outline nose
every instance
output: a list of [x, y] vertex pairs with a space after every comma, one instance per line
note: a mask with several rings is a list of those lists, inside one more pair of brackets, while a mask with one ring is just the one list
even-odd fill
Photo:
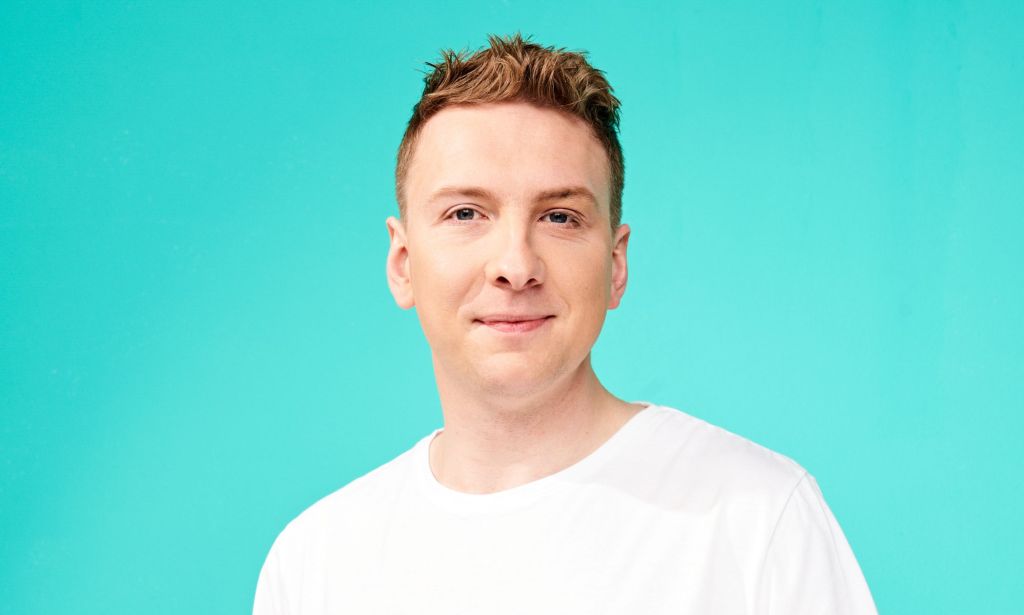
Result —
[[519, 228], [508, 228], [497, 234], [492, 258], [488, 262], [486, 273], [491, 283], [506, 290], [519, 291], [538, 286], [543, 282], [545, 270], [544, 263], [534, 248], [527, 230]]

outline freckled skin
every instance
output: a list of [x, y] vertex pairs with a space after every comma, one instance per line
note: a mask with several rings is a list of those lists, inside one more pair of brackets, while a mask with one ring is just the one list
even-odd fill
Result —
[[[603, 324], [607, 309], [617, 307], [625, 288], [628, 226], [611, 229], [609, 219], [609, 164], [605, 152], [586, 124], [567, 114], [522, 103], [448, 107], [427, 121], [419, 136], [405, 183], [406, 219], [387, 221], [392, 240], [388, 261], [389, 284], [399, 306], [415, 308], [432, 351], [438, 383], [459, 382], [459, 386], [484, 393], [528, 396], [556, 386], [589, 368], [589, 354]], [[487, 326], [488, 318], [511, 316], [547, 318], [541, 325], [529, 327]], [[445, 187], [472, 188], [439, 194]]]

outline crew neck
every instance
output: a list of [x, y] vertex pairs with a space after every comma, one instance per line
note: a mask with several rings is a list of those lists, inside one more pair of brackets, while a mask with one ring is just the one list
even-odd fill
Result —
[[599, 447], [578, 461], [554, 473], [515, 487], [487, 494], [466, 493], [444, 486], [434, 475], [430, 466], [429, 453], [430, 443], [444, 428], [438, 428], [420, 440], [412, 450], [415, 481], [422, 492], [436, 505], [450, 512], [465, 516], [498, 514], [523, 508], [538, 500], [554, 486], [577, 480], [600, 467], [628, 442], [655, 414], [655, 405], [647, 402], [635, 401], [630, 403], [644, 405]]

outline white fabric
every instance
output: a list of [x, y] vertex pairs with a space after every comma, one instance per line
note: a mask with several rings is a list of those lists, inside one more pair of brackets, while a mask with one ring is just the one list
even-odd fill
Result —
[[875, 614], [873, 601], [854, 556], [812, 477], [790, 459], [674, 409], [648, 405], [593, 454], [557, 474], [505, 491], [483, 495], [466, 494], [443, 487], [430, 472], [428, 450], [432, 433], [402, 455], [314, 504], [286, 527], [273, 544], [259, 577], [254, 615], [431, 614], [715, 614]]

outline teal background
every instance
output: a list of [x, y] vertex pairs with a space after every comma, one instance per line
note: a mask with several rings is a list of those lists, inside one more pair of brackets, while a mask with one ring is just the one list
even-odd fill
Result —
[[394, 152], [421, 85], [421, 68], [442, 47], [480, 46], [487, 32], [531, 34], [539, 42], [589, 50], [623, 101], [622, 137], [627, 161], [625, 220], [633, 226], [630, 288], [594, 352], [597, 371], [616, 394], [678, 407], [796, 458], [816, 476], [857, 555], [881, 610], [887, 613], [1020, 613], [1022, 418], [1024, 411], [1024, 182], [1024, 2], [703, 2], [651, 3], [531, 2], [395, 3], [6, 2], [0, 11], [0, 613], [246, 613], [265, 552], [282, 525], [315, 500], [408, 448], [441, 421], [427, 351], [414, 314], [394, 307], [383, 274]]

